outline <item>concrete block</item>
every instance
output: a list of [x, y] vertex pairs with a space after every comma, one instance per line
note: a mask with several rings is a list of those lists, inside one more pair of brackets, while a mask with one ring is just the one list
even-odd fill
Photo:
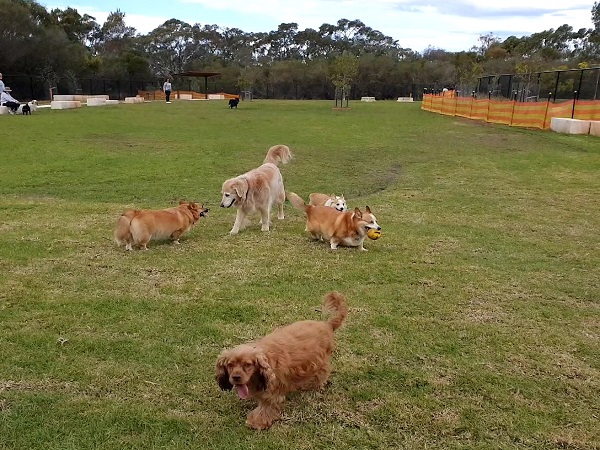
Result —
[[556, 132], [570, 134], [589, 134], [590, 130], [590, 121], [586, 120], [573, 119], [567, 118], [551, 118], [551, 130]]
[[8, 107], [4, 106], [0, 106], [0, 115], [10, 115], [10, 109]]
[[56, 94], [58, 95], [53, 95], [52, 100], [57, 101], [74, 101], [76, 100], [74, 95], [60, 95]]
[[186, 94], [182, 93], [180, 94], [179, 95], [179, 99], [186, 100], [192, 100], [192, 94]]
[[361, 101], [366, 102], [374, 102], [376, 101], [375, 97], [361, 97]]
[[51, 109], [66, 109], [77, 108], [81, 107], [81, 102], [79, 101], [59, 101], [53, 100], [51, 103]]
[[88, 98], [87, 101], [87, 106], [103, 106], [107, 104], [107, 100], [106, 100], [103, 98]]
[[590, 135], [597, 136], [599, 136], [600, 138], [600, 121], [591, 121], [590, 124]]
[[124, 101], [124, 102], [128, 104], [143, 103], [144, 101], [143, 97], [126, 97]]
[[208, 99], [211, 100], [220, 100], [224, 99], [224, 95], [220, 94], [208, 94]]
[[398, 97], [397, 102], [413, 102], [413, 98], [411, 97]]
[[105, 104], [108, 105], [117, 105], [119, 104], [119, 100], [105, 100]]

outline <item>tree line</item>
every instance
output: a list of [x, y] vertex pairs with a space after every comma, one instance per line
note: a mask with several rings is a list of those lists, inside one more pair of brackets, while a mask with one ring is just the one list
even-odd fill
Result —
[[[175, 19], [168, 20], [147, 34], [141, 34], [126, 24], [126, 14], [119, 10], [111, 12], [102, 25], [89, 15], [82, 15], [74, 8], [48, 10], [33, 0], [0, 0], [0, 69], [4, 74], [34, 77], [48, 88], [60, 84], [73, 94], [84, 79], [147, 80], [157, 87], [166, 76], [190, 70], [221, 72], [218, 83], [229, 91], [251, 90], [256, 96], [282, 98], [332, 98], [341, 79], [351, 82], [351, 96], [370, 95], [381, 99], [413, 94], [414, 89], [472, 84], [482, 75], [504, 73], [528, 74], [545, 70], [590, 67], [600, 64], [600, 2], [594, 2], [591, 11], [592, 28], [574, 29], [568, 24], [526, 36], [511, 36], [503, 40], [492, 34], [482, 35], [472, 49], [456, 52], [430, 47], [420, 52], [402, 47], [398, 41], [368, 26], [359, 20], [340, 19], [336, 24], [323, 24], [317, 29], [299, 29], [297, 23], [282, 23], [274, 31], [253, 33], [211, 24], [191, 24]], [[201, 80], [176, 80], [182, 89], [203, 90]], [[351, 70], [352, 80], [348, 80], [347, 70]]]

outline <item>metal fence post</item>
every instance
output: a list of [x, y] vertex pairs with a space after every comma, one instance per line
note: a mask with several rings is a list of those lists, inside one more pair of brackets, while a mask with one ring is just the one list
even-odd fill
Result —
[[552, 97], [552, 92], [549, 92], [546, 107], [543, 121], [542, 128], [543, 129], [545, 128], [545, 124], [547, 117], [550, 101], [550, 100]]
[[574, 117], [574, 115], [576, 104], [577, 99], [578, 95], [578, 91], [574, 91], [573, 99], [572, 112], [571, 118], [573, 119]]
[[514, 91], [513, 96], [512, 106], [511, 113], [511, 117], [509, 125], [512, 126], [514, 117], [514, 112], [517, 101], [517, 95], [518, 95], [517, 91]]

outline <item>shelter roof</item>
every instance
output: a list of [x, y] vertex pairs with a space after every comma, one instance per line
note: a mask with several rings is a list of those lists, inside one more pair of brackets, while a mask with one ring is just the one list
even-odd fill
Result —
[[183, 72], [174, 74], [174, 76], [179, 76], [198, 77], [204, 77], [206, 78], [220, 75], [220, 72], [214, 72], [194, 71], [187, 71]]

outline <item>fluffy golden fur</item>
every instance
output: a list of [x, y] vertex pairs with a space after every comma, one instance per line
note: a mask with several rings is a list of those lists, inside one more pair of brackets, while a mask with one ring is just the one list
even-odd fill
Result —
[[282, 176], [278, 167], [279, 163], [285, 164], [293, 158], [289, 148], [284, 145], [276, 145], [269, 149], [263, 164], [259, 167], [234, 178], [229, 179], [224, 182], [222, 188], [222, 200], [220, 206], [226, 208], [233, 206], [237, 208], [236, 218], [230, 234], [235, 235], [248, 224], [248, 216], [257, 210], [261, 216], [261, 231], [269, 231], [271, 210], [275, 203], [278, 207], [278, 219], [284, 219], [284, 211], [285, 193]]
[[270, 334], [256, 341], [223, 351], [218, 358], [216, 364], [216, 380], [222, 390], [230, 390], [235, 387], [241, 399], [252, 398], [258, 401], [258, 406], [248, 414], [246, 424], [253, 429], [268, 429], [281, 413], [286, 394], [298, 390], [311, 390], [320, 389], [324, 387], [330, 375], [330, 360], [334, 347], [334, 331], [340, 327], [347, 315], [348, 310], [344, 296], [337, 292], [331, 292], [324, 297], [324, 308], [335, 312], [330, 321], [302, 321], [277, 329]]
[[198, 203], [180, 201], [178, 206], [162, 210], [127, 210], [119, 217], [114, 233], [114, 238], [118, 246], [124, 246], [128, 250], [133, 250], [133, 246], [139, 246], [140, 249], [147, 250], [147, 244], [152, 239], [172, 239], [174, 243], [179, 244], [179, 237], [193, 226], [200, 218], [205, 216], [209, 210]]
[[339, 246], [357, 247], [364, 251], [368, 251], [364, 246], [364, 241], [367, 236], [368, 229], [382, 230], [368, 205], [363, 214], [358, 207], [351, 211], [341, 212], [331, 207], [306, 205], [303, 199], [293, 192], [290, 192], [286, 195], [294, 207], [304, 212], [307, 216], [306, 229], [315, 239], [325, 240], [330, 242], [331, 249], [334, 250]]
[[320, 193], [312, 193], [309, 197], [309, 204], [315, 206], [326, 206], [331, 207], [339, 211], [343, 212], [347, 210], [347, 205], [344, 196], [338, 196], [334, 194], [329, 195]]

